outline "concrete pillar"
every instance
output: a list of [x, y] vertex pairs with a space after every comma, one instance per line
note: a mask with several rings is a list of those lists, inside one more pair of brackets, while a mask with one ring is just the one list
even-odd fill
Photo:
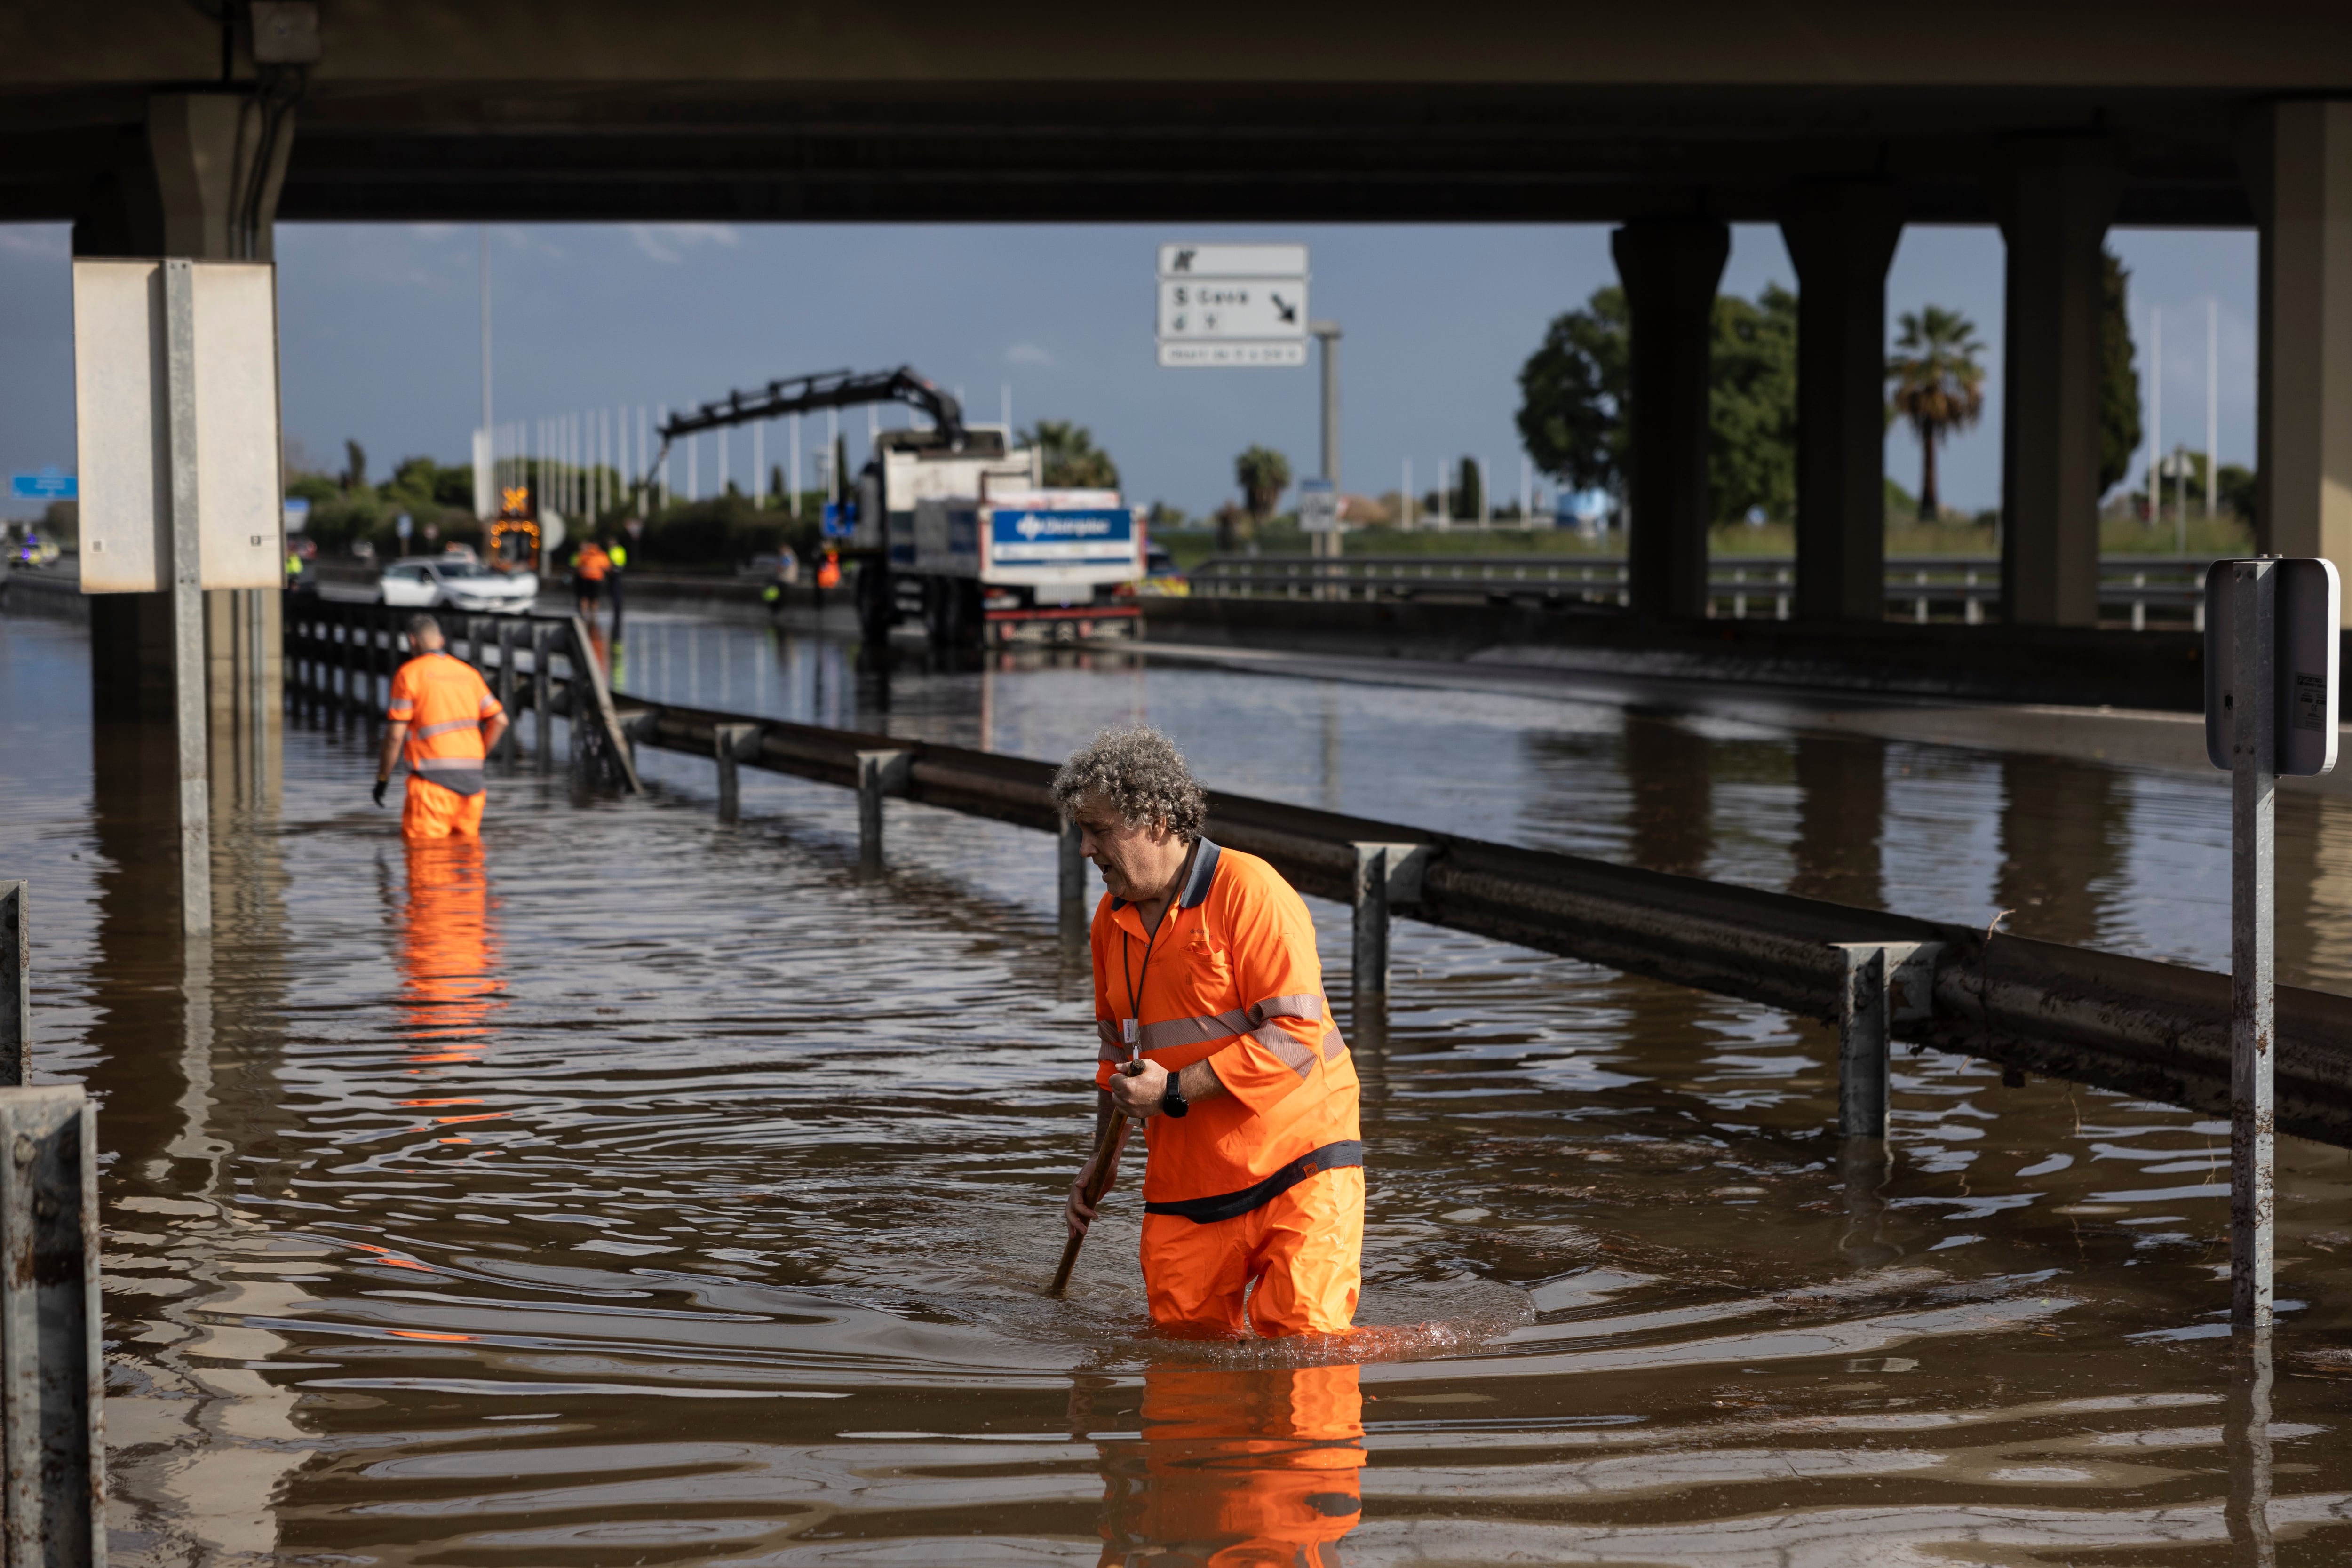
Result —
[[1885, 276], [1902, 228], [1899, 198], [1891, 184], [1854, 181], [1801, 191], [1781, 227], [1799, 280], [1796, 614], [1801, 617], [1877, 621], [1884, 618]]
[[1711, 512], [1707, 477], [1709, 363], [1714, 300], [1729, 245], [1727, 226], [1709, 218], [1638, 219], [1612, 232], [1612, 251], [1626, 294], [1631, 320], [1629, 384], [1632, 437], [1628, 571], [1631, 605], [1638, 615], [1697, 617], [1705, 612]]
[[2352, 102], [2311, 101], [2266, 105], [2251, 119], [2243, 152], [2243, 172], [2261, 225], [2258, 404], [2258, 538], [2264, 552], [2298, 556], [2326, 556], [2352, 575]]
[[2101, 246], [2122, 191], [2122, 173], [2111, 143], [2093, 138], [2048, 138], [2010, 143], [1992, 179], [1992, 195], [2007, 243], [2004, 349], [2002, 591], [2005, 617], [2013, 625], [2095, 626], [2097, 613]]
[[[75, 256], [182, 257], [205, 260], [269, 259], [273, 251], [274, 215], [292, 141], [293, 107], [273, 80], [271, 88], [152, 94], [143, 134], [126, 144], [114, 167], [89, 190], [72, 232]], [[216, 590], [205, 594], [208, 684], [215, 765], [229, 764], [215, 797], [256, 800], [274, 794], [282, 685], [279, 595], [274, 591]], [[102, 716], [170, 718], [171, 639], [167, 595], [99, 595], [90, 600], [94, 706]]]

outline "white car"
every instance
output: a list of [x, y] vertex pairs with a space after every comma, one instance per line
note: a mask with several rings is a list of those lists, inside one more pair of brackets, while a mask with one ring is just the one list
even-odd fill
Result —
[[448, 558], [400, 560], [385, 567], [380, 576], [378, 602], [390, 606], [427, 609], [446, 608], [480, 613], [520, 613], [530, 610], [538, 594], [538, 578], [531, 572], [496, 573], [470, 561]]

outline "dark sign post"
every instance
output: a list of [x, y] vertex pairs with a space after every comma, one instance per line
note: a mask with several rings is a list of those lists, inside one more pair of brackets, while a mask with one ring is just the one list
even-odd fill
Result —
[[2273, 1321], [2274, 803], [2277, 776], [2324, 773], [2335, 765], [2337, 736], [2340, 586], [2335, 565], [2326, 560], [2265, 558], [2213, 563], [2205, 580], [2208, 759], [2232, 773], [2231, 1319], [2233, 1331], [2266, 1338]]

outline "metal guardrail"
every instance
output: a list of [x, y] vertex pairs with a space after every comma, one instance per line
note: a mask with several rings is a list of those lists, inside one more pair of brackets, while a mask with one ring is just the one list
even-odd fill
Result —
[[[512, 763], [521, 729], [514, 716], [528, 709], [535, 719], [537, 771], [551, 771], [551, 720], [558, 712], [572, 718], [575, 701], [590, 721], [572, 726], [572, 770], [612, 779], [634, 793], [640, 787], [626, 744], [622, 741], [604, 670], [585, 625], [575, 616], [463, 614], [446, 610], [431, 612], [442, 627], [447, 651], [477, 668], [511, 718], [494, 762]], [[388, 707], [391, 680], [408, 651], [404, 625], [416, 611], [327, 600], [312, 595], [288, 595], [283, 615], [283, 652], [289, 700], [337, 717], [362, 716], [373, 730]]]
[[5, 1561], [9, 1568], [101, 1568], [106, 1560], [106, 1479], [95, 1111], [80, 1086], [0, 1089], [0, 1447], [5, 1449]]
[[107, 1554], [100, 1215], [94, 1108], [80, 1086], [27, 1087], [30, 1011], [29, 886], [20, 880], [0, 883], [0, 1562], [7, 1568], [103, 1568]]
[[[1621, 557], [1549, 554], [1400, 557], [1215, 556], [1188, 573], [1192, 592], [1199, 596], [1356, 600], [1459, 595], [1623, 605], [1628, 599], [1626, 562]], [[1926, 623], [1939, 615], [1979, 625], [2001, 600], [1998, 557], [1936, 556], [1890, 559], [1885, 572], [1889, 616]], [[2101, 563], [2100, 603], [2145, 630], [2150, 609], [2176, 615], [2201, 631], [2203, 558], [2105, 557]], [[1790, 618], [1795, 589], [1794, 556], [1717, 556], [1709, 563], [1709, 616], [1713, 618]]]
[[[1378, 1028], [1385, 1018], [1387, 923], [1391, 913], [1835, 1022], [1841, 1030], [1842, 1128], [1850, 1132], [1884, 1129], [1887, 1043], [1895, 1039], [2200, 1110], [2225, 1111], [2230, 1100], [2230, 979], [2219, 973], [1234, 795], [1212, 793], [1208, 832], [1217, 842], [1265, 858], [1299, 889], [1349, 904], [1355, 912], [1355, 1026]], [[1075, 835], [1062, 825], [1050, 798], [1054, 764], [948, 745], [619, 697], [617, 726], [635, 744], [710, 759], [719, 772], [720, 810], [734, 813], [737, 769], [747, 766], [858, 790], [862, 864], [879, 869], [886, 796], [1060, 834], [1062, 931], [1082, 943], [1086, 924]], [[2352, 1148], [2352, 998], [2283, 985], [2278, 988], [2277, 1130]]]
[[0, 1087], [20, 1087], [26, 1082], [29, 1069], [30, 1013], [30, 940], [29, 884], [22, 880], [0, 881]]

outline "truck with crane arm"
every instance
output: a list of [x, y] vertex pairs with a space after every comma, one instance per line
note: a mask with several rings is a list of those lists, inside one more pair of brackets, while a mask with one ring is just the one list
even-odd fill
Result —
[[1066, 642], [1139, 636], [1140, 616], [1133, 586], [1145, 574], [1146, 522], [1113, 491], [1058, 489], [1043, 485], [1043, 453], [1013, 445], [1010, 429], [965, 425], [959, 401], [906, 366], [880, 373], [832, 372], [782, 380], [673, 416], [663, 424], [656, 470], [677, 439], [693, 433], [825, 409], [898, 401], [926, 416], [929, 426], [880, 432], [851, 497], [841, 555], [856, 568], [855, 598], [866, 638], [880, 642], [902, 621], [919, 620], [936, 647], [960, 647], [1024, 641]]

